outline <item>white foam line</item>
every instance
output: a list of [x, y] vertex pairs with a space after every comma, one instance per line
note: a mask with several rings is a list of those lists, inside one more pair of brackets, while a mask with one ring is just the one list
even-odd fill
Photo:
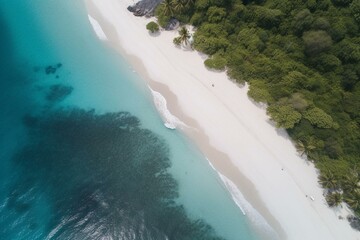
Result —
[[223, 175], [219, 173], [218, 173], [222, 181], [227, 189], [230, 193], [232, 197], [233, 200], [239, 208], [243, 214], [244, 215], [246, 215], [246, 213], [242, 205], [244, 203], [245, 199], [234, 183]]
[[167, 107], [167, 102], [163, 95], [162, 96], [159, 92], [155, 91], [148, 86], [152, 94], [154, 103], [156, 108], [162, 117], [164, 122], [165, 127], [169, 128], [170, 129], [175, 129], [178, 127], [186, 127], [188, 126], [170, 112]]
[[270, 239], [278, 239], [278, 235], [275, 230], [271, 227], [262, 215], [248, 202], [240, 191], [234, 183], [229, 179], [223, 175], [221, 173], [217, 172], [226, 187], [231, 194], [233, 199], [236, 204], [240, 209], [244, 215], [246, 215], [249, 219], [258, 229], [259, 230], [266, 233], [266, 235], [270, 237]]
[[278, 235], [275, 230], [271, 227], [262, 215], [247, 201], [241, 192], [233, 182], [225, 176], [218, 172], [214, 166], [209, 160], [207, 157], [208, 162], [212, 169], [216, 171], [224, 185], [231, 195], [233, 200], [235, 203], [239, 208], [243, 214], [243, 215], [248, 217], [250, 221], [262, 231], [263, 231], [270, 236], [274, 237], [274, 239], [278, 239]]
[[96, 20], [92, 17], [89, 15], [88, 14], [89, 21], [92, 26], [93, 29], [100, 40], [107, 41], [108, 39], [106, 35], [100, 25], [97, 20]]
[[[234, 196], [234, 193], [239, 192], [243, 199], [246, 201], [244, 197], [243, 197], [241, 193], [237, 188], [234, 183], [219, 172], [218, 172], [214, 166], [208, 158], [206, 158], [208, 162], [211, 167], [219, 176], [226, 188], [230, 193], [231, 194], [233, 199], [236, 204], [240, 209], [244, 216], [246, 213], [242, 206], [241, 205], [241, 200], [240, 202], [235, 194]], [[236, 191], [234, 191], [234, 186], [236, 189]]]
[[208, 158], [206, 158], [208, 162], [212, 169], [218, 173], [218, 172], [214, 166]]

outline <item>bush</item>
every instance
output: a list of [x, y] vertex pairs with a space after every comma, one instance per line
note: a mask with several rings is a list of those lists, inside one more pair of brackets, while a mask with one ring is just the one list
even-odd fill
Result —
[[220, 70], [224, 70], [227, 63], [226, 59], [220, 56], [213, 56], [213, 57], [206, 60], [205, 61], [204, 63], [206, 67], [213, 69]]
[[149, 22], [146, 26], [146, 29], [150, 31], [152, 33], [158, 32], [159, 30], [159, 25], [153, 21]]
[[180, 46], [181, 44], [181, 38], [180, 37], [176, 37], [173, 39], [173, 43], [177, 46]]

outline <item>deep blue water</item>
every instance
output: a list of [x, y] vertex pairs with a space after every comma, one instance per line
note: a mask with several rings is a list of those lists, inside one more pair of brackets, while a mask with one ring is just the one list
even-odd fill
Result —
[[241, 213], [204, 157], [180, 133], [165, 128], [151, 101], [151, 97], [144, 82], [132, 71], [124, 60], [96, 38], [88, 22], [84, 5], [81, 0], [0, 0], [0, 161], [0, 239], [248, 239], [259, 239], [252, 225]]

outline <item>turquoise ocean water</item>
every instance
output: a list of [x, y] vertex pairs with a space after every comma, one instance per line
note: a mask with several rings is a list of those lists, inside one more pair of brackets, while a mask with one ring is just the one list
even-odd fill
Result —
[[0, 239], [234, 239], [255, 240], [260, 239], [248, 218], [244, 216], [222, 184], [218, 176], [198, 150], [193, 147], [179, 132], [166, 129], [152, 103], [151, 95], [145, 84], [123, 59], [107, 46], [97, 39], [88, 21], [83, 0], [0, 0], [0, 90]]

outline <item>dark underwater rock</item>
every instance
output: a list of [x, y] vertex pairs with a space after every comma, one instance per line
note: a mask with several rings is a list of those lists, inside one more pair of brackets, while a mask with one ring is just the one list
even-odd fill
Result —
[[58, 69], [62, 67], [62, 65], [63, 64], [59, 63], [55, 65], [49, 65], [45, 67], [45, 72], [47, 75], [51, 74], [55, 74]]
[[47, 100], [51, 102], [57, 102], [61, 101], [67, 97], [69, 95], [70, 95], [73, 90], [74, 89], [70, 86], [67, 86], [59, 84], [56, 84], [51, 86], [48, 93], [46, 97]]

